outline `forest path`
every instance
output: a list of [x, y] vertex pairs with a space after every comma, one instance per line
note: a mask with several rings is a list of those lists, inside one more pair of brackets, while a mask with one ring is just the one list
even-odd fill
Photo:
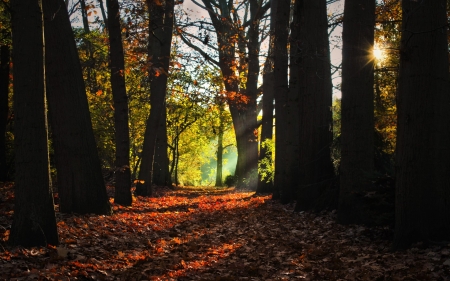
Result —
[[292, 212], [292, 206], [280, 204], [271, 200], [269, 196], [256, 196], [250, 192], [237, 192], [232, 189], [196, 188], [158, 189], [154, 198], [137, 197], [132, 207], [122, 207], [114, 204], [114, 216], [85, 216], [57, 214], [58, 226], [61, 244], [57, 247], [26, 249], [18, 247], [12, 248], [5, 245], [12, 214], [12, 188], [4, 187], [0, 189], [0, 237], [3, 241], [0, 250], [0, 280], [223, 280], [450, 280], [450, 245], [428, 248], [416, 247], [404, 252], [390, 252], [390, 230], [386, 228], [369, 228], [361, 226], [343, 226], [335, 223], [335, 212], [325, 212], [320, 214]]

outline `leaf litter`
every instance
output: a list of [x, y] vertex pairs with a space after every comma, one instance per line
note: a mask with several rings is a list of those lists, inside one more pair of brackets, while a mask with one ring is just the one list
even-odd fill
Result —
[[215, 280], [219, 281], [236, 280], [402, 280], [450, 280], [450, 245], [428, 246], [418, 243], [408, 250], [397, 252], [391, 251], [392, 230], [388, 227], [371, 228], [357, 225], [345, 226], [336, 224], [336, 212], [311, 213], [307, 212], [294, 213], [292, 205], [282, 205], [267, 196], [256, 196], [251, 192], [239, 192], [232, 189], [197, 188], [179, 188], [175, 190], [159, 187], [154, 198], [137, 197], [132, 207], [123, 207], [113, 203], [114, 214], [110, 216], [65, 214], [56, 213], [61, 245], [33, 248], [11, 247], [7, 245], [13, 210], [13, 188], [10, 183], [0, 188], [0, 280]]

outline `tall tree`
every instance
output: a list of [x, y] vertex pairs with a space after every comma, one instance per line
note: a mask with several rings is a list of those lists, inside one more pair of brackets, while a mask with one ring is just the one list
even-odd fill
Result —
[[[217, 47], [209, 44], [209, 35], [204, 37], [203, 43], [217, 52], [219, 60], [215, 60], [202, 49], [187, 39], [184, 33], [180, 38], [188, 45], [200, 53], [204, 58], [217, 65], [221, 70], [227, 95], [227, 99], [232, 117], [235, 131], [238, 154], [238, 158], [235, 173], [238, 179], [238, 188], [247, 185], [255, 190], [257, 182], [257, 162], [258, 158], [256, 101], [258, 92], [257, 85], [259, 70], [259, 53], [261, 40], [259, 30], [261, 22], [270, 6], [270, 2], [252, 0], [236, 6], [232, 1], [222, 0], [218, 1], [202, 0], [203, 5], [193, 0], [194, 3], [208, 12], [217, 40]], [[237, 10], [244, 6], [244, 17], [240, 19], [240, 14]], [[199, 27], [203, 29], [203, 21]], [[235, 59], [237, 53], [240, 60]]]
[[[270, 14], [271, 20], [270, 24], [269, 45], [268, 55], [264, 64], [263, 75], [263, 85], [262, 108], [262, 119], [260, 141], [259, 161], [259, 165], [263, 165], [272, 166], [272, 155], [271, 151], [268, 151], [265, 141], [273, 139], [273, 114], [274, 104], [273, 106], [274, 98], [274, 77], [273, 66], [274, 44], [275, 12], [276, 10], [275, 5], [277, 0], [271, 0], [271, 10]], [[259, 172], [258, 176], [257, 193], [262, 193], [271, 192], [273, 188], [273, 182], [263, 178]], [[262, 168], [269, 169], [269, 167], [260, 167]]]
[[292, 152], [288, 150], [289, 136], [289, 122], [290, 118], [289, 114], [290, 106], [288, 99], [289, 95], [288, 74], [288, 40], [290, 5], [290, 0], [277, 0], [275, 17], [274, 66], [275, 112], [276, 116], [275, 123], [276, 124], [275, 131], [275, 174], [274, 181], [275, 197], [280, 199], [282, 203], [287, 203], [294, 199], [294, 194], [290, 181], [291, 169], [290, 164]]
[[125, 76], [124, 55], [121, 32], [119, 4], [117, 0], [107, 0], [107, 7], [109, 15], [108, 28], [110, 47], [110, 59], [111, 81], [114, 106], [115, 138], [116, 149], [115, 156], [115, 189], [114, 202], [118, 204], [129, 206], [132, 202], [131, 189], [131, 174], [129, 157], [130, 145], [128, 119], [128, 101], [125, 84]]
[[298, 148], [299, 174], [297, 175], [299, 187], [297, 191], [297, 201], [296, 210], [305, 210], [318, 207], [317, 201], [326, 188], [330, 186], [334, 173], [333, 165], [331, 159], [330, 147], [332, 142], [332, 132], [331, 128], [332, 118], [331, 112], [332, 100], [332, 93], [331, 70], [328, 34], [328, 28], [326, 0], [296, 0], [300, 3], [296, 7], [294, 21], [291, 28], [290, 91], [297, 91], [299, 95], [299, 144]]
[[398, 92], [398, 122], [396, 185], [396, 217], [394, 247], [403, 248], [418, 240], [431, 241], [447, 240], [450, 234], [450, 179], [448, 175], [450, 168], [450, 112], [448, 108], [450, 101], [450, 85], [448, 69], [448, 41], [447, 36], [448, 24], [446, 12], [446, 0], [421, 1], [403, 0], [402, 5], [403, 17], [400, 59], [400, 68]]
[[45, 102], [43, 24], [42, 8], [40, 2], [35, 0], [11, 0], [14, 59], [14, 98], [16, 166], [14, 215], [9, 239], [9, 243], [28, 247], [35, 246], [57, 245], [59, 243], [54, 209], [49, 167], [47, 127], [46, 116], [46, 106]]
[[92, 127], [80, 62], [68, 14], [63, 0], [45, 0], [43, 4], [45, 23], [46, 71], [47, 95], [51, 128], [55, 153], [55, 162], [57, 170], [58, 188], [61, 212], [65, 212], [111, 214], [111, 209], [102, 175], [100, 161], [97, 150]]
[[370, 186], [374, 163], [374, 123], [373, 60], [372, 53], [374, 38], [375, 10], [375, 0], [346, 0], [344, 8], [343, 33], [342, 38], [343, 43], [342, 56], [342, 66], [341, 141], [340, 188], [338, 214], [338, 218], [341, 223], [360, 223], [365, 221], [364, 206], [361, 200], [365, 189]]
[[0, 181], [4, 181], [8, 180], [7, 150], [6, 143], [6, 132], [8, 120], [9, 110], [9, 96], [10, 62], [10, 46], [6, 44], [0, 46], [0, 113], [0, 177]]
[[152, 1], [147, 1], [149, 16], [149, 41], [148, 46], [150, 89], [151, 93], [150, 98], [151, 109], [150, 114], [147, 120], [139, 176], [140, 180], [144, 183], [139, 183], [136, 188], [136, 193], [140, 195], [150, 196], [152, 183], [159, 185], [170, 185], [170, 179], [167, 152], [166, 111], [166, 104], [165, 100], [170, 57], [173, 25], [174, 23], [174, 0], [166, 0], [164, 6], [162, 2]]

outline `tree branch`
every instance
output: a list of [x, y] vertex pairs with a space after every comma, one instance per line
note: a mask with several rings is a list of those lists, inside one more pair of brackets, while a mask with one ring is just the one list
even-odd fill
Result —
[[184, 37], [183, 34], [180, 34], [180, 37], [184, 43], [193, 49], [201, 54], [205, 59], [218, 66], [219, 66], [219, 62], [215, 60], [200, 48], [199, 47], [195, 45]]

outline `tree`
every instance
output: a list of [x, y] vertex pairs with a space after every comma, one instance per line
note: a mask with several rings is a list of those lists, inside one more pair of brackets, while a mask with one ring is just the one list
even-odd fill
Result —
[[[259, 57], [260, 43], [266, 36], [259, 32], [260, 26], [270, 6], [270, 2], [254, 0], [237, 5], [231, 1], [222, 0], [218, 2], [207, 0], [202, 0], [203, 5], [194, 1], [194, 3], [208, 12], [211, 22], [207, 23], [201, 21], [198, 25], [201, 30], [204, 24], [213, 26], [208, 30], [214, 31], [218, 47], [211, 45], [209, 33], [204, 36], [202, 43], [215, 51], [215, 55], [211, 56], [200, 47], [192, 43], [187, 37], [195, 38], [195, 37], [179, 30], [182, 41], [197, 51], [207, 60], [220, 68], [227, 93], [227, 100], [232, 117], [235, 131], [238, 154], [238, 158], [235, 172], [238, 179], [238, 187], [247, 186], [256, 190], [257, 178], [257, 165], [258, 157], [256, 101], [258, 93]], [[214, 56], [218, 56], [218, 60], [214, 60]], [[236, 55], [240, 56], [238, 61]], [[242, 9], [242, 13], [237, 10]], [[244, 14], [241, 19], [240, 14]]]
[[331, 186], [334, 175], [330, 149], [333, 137], [331, 128], [332, 120], [331, 110], [332, 102], [332, 93], [331, 70], [328, 34], [328, 26], [326, 0], [296, 0], [299, 2], [294, 13], [294, 21], [291, 28], [290, 85], [290, 91], [297, 91], [299, 98], [299, 138], [298, 155], [299, 167], [296, 211], [305, 210], [316, 208], [323, 208], [326, 206], [319, 206], [317, 201], [327, 188]]
[[55, 245], [59, 243], [54, 209], [49, 167], [46, 109], [45, 101], [43, 23], [42, 8], [39, 1], [27, 0], [11, 0], [14, 59], [14, 96], [15, 130], [16, 170], [15, 187], [15, 199], [14, 214], [9, 241], [12, 245], [21, 245], [25, 247]]
[[400, 59], [400, 68], [398, 94], [398, 125], [396, 181], [396, 217], [394, 247], [399, 248], [407, 247], [413, 242], [421, 240], [428, 242], [447, 239], [450, 234], [450, 179], [448, 175], [450, 168], [450, 112], [447, 107], [450, 103], [448, 63], [448, 42], [447, 35], [448, 23], [446, 13], [446, 1], [426, 1], [418, 2], [410, 0], [403, 0], [402, 5], [403, 17]]
[[10, 68], [10, 46], [6, 44], [0, 46], [0, 56], [1, 54], [0, 63], [0, 133], [0, 181], [6, 181], [8, 178], [7, 153], [6, 138], [6, 132], [9, 114], [9, 90]]
[[342, 90], [341, 153], [340, 176], [340, 188], [338, 214], [338, 218], [341, 223], [361, 223], [365, 221], [364, 213], [364, 206], [361, 199], [366, 189], [371, 185], [371, 178], [374, 166], [374, 143], [373, 139], [374, 129], [373, 61], [372, 52], [374, 39], [375, 9], [375, 0], [365, 0], [361, 1], [347, 0], [344, 7], [343, 33], [342, 38], [343, 42], [342, 61]]
[[289, 127], [289, 123], [291, 119], [289, 112], [292, 105], [289, 102], [288, 65], [288, 38], [290, 6], [290, 1], [286, 0], [276, 0], [276, 6], [275, 19], [275, 31], [274, 48], [275, 52], [274, 59], [274, 69], [275, 109], [276, 118], [275, 121], [275, 173], [274, 180], [275, 198], [279, 198], [282, 203], [287, 203], [295, 198], [291, 181], [290, 183], [291, 175], [295, 173], [290, 167], [293, 151], [289, 151], [288, 144], [293, 140], [289, 138], [289, 130], [294, 129]]
[[167, 148], [166, 115], [166, 106], [165, 101], [171, 49], [172, 33], [174, 21], [174, 0], [166, 0], [164, 7], [161, 2], [147, 1], [149, 17], [149, 38], [148, 51], [150, 86], [151, 93], [150, 98], [151, 109], [146, 126], [139, 177], [143, 184], [139, 183], [136, 188], [136, 193], [140, 195], [150, 196], [152, 183], [159, 185], [170, 185], [170, 179], [168, 167]]
[[108, 214], [112, 213], [101, 171], [101, 166], [94, 137], [82, 74], [80, 62], [68, 14], [63, 0], [45, 0], [43, 4], [45, 23], [46, 72], [47, 96], [55, 155], [55, 162], [57, 170], [58, 190], [60, 201], [60, 212], [66, 212]]
[[128, 99], [125, 86], [125, 71], [124, 55], [121, 32], [119, 4], [117, 0], [107, 0], [107, 7], [109, 15], [108, 28], [110, 47], [110, 59], [111, 81], [114, 104], [115, 140], [116, 147], [115, 160], [115, 191], [114, 202], [119, 204], [128, 206], [132, 204], [131, 187], [131, 174], [129, 157], [130, 145], [128, 119]]
[[[274, 37], [275, 19], [274, 14], [275, 10], [274, 5], [275, 1], [272, 1], [270, 30], [269, 47], [267, 58], [264, 64], [263, 75], [263, 86], [262, 109], [262, 119], [260, 141], [259, 161], [259, 166], [265, 165], [264, 169], [271, 169], [272, 165], [272, 152], [267, 150], [267, 146], [263, 144], [268, 140], [272, 141], [273, 137], [273, 114], [274, 104], [273, 106], [274, 98], [274, 74], [273, 70], [274, 42]], [[264, 179], [259, 171], [258, 176], [257, 193], [264, 193], [273, 191], [273, 180]]]

